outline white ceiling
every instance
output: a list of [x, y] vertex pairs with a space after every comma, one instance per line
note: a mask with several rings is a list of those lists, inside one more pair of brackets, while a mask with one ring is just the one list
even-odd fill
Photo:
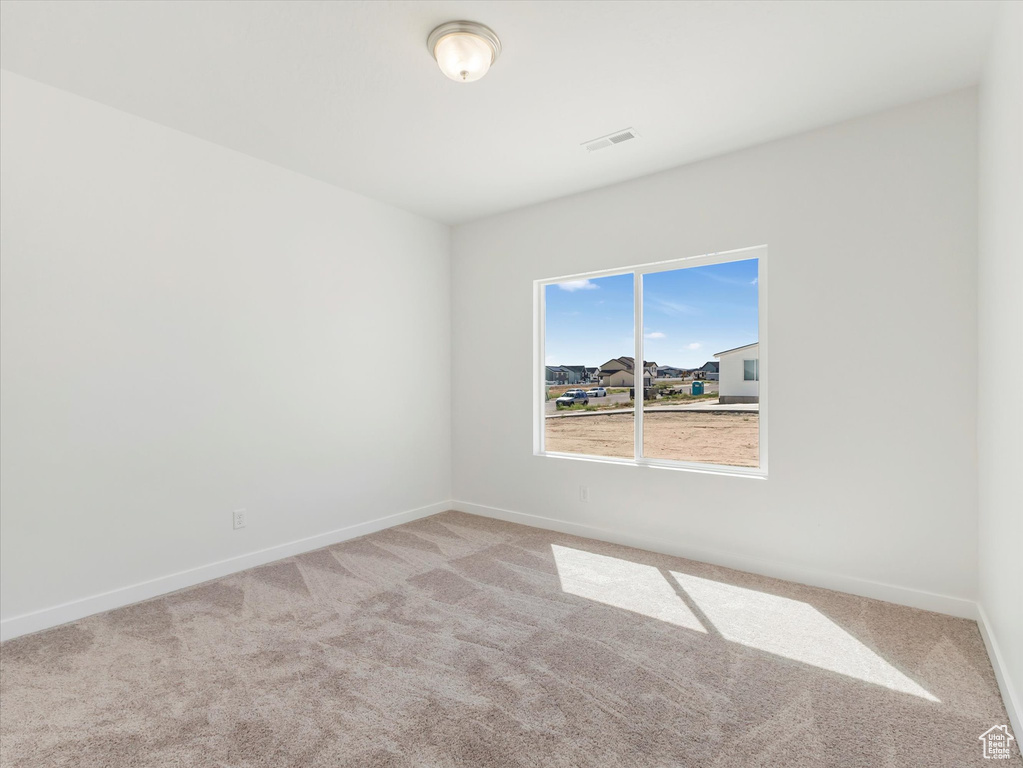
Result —
[[[372, 1], [322, 2], [213, 0], [130, 2], [4, 0], [0, 5], [0, 65], [9, 70], [443, 222], [455, 223], [631, 178], [976, 83], [995, 12], [991, 2], [680, 2]], [[484, 22], [499, 34], [505, 49], [486, 79], [461, 85], [442, 76], [425, 47], [426, 35], [440, 22], [463, 18]], [[590, 154], [579, 143], [625, 127], [637, 128], [641, 139]]]

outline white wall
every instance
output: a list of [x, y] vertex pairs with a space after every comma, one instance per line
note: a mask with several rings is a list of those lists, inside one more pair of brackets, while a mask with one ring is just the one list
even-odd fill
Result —
[[[453, 417], [455, 498], [463, 508], [492, 514], [523, 513], [549, 518], [541, 523], [625, 540], [962, 614], [972, 614], [977, 570], [976, 383], [971, 374], [976, 338], [977, 175], [976, 91], [967, 90], [626, 183], [462, 225], [453, 234], [453, 367], [508, 371], [502, 407], [494, 407], [488, 388], [455, 379]], [[531, 387], [533, 340], [532, 280], [758, 245], [769, 245], [771, 366], [770, 477], [765, 480], [532, 456]], [[835, 352], [884, 376], [835, 376]], [[589, 485], [589, 503], [580, 503], [578, 486]]]
[[979, 421], [978, 430], [980, 554], [980, 601], [1004, 671], [1001, 681], [1005, 698], [1014, 701], [1016, 738], [1023, 736], [1023, 618], [1023, 500], [1019, 478], [1023, 462], [1023, 282], [1023, 3], [1003, 2], [980, 92], [980, 250], [979, 273]]
[[745, 380], [745, 370], [744, 361], [749, 360], [759, 360], [759, 345], [751, 348], [719, 357], [719, 392], [720, 396], [737, 397], [759, 397], [759, 380]]
[[[450, 235], [449, 228], [6, 72], [2, 73], [2, 154], [0, 158], [2, 411], [0, 553], [3, 619], [438, 502], [450, 498]], [[377, 400], [367, 408], [370, 379], [387, 370], [420, 372], [417, 397]], [[232, 509], [248, 508], [248, 528], [232, 531]], [[146, 587], [155, 593], [182, 583], [174, 580]]]

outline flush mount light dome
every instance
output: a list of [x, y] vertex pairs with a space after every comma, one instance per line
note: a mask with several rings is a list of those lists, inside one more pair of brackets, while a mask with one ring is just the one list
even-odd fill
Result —
[[489, 28], [479, 23], [467, 21], [452, 21], [439, 26], [430, 33], [427, 43], [442, 72], [451, 79], [460, 82], [472, 82], [483, 77], [500, 54], [501, 44], [495, 33]]

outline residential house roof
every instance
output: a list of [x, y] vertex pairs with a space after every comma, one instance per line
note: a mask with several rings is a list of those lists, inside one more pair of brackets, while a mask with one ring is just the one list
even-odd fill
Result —
[[732, 353], [751, 348], [758, 346], [759, 342], [755, 342], [753, 343], [730, 349], [721, 352], [715, 353], [714, 357], [720, 357], [720, 356]]
[[[623, 356], [608, 361], [601, 366], [601, 370], [613, 363], [617, 363], [625, 367], [625, 369], [631, 371], [634, 367], [634, 358], [630, 356]], [[657, 362], [645, 361], [643, 362], [644, 368], [657, 368]]]

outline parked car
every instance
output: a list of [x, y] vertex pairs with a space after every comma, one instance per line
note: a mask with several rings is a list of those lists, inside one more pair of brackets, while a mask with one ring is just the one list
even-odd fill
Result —
[[587, 396], [596, 397], [606, 397], [607, 393], [606, 388], [602, 387], [593, 387], [586, 392]]
[[587, 393], [580, 389], [573, 389], [567, 391], [561, 396], [556, 399], [556, 405], [569, 406], [576, 404], [588, 405], [589, 400]]

